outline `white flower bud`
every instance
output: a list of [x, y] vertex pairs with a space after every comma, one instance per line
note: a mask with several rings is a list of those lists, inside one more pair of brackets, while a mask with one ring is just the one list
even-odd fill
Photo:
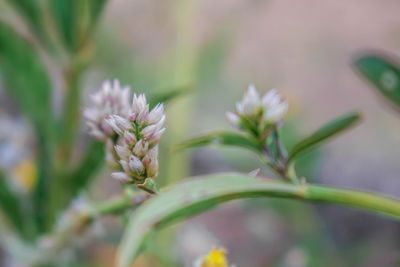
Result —
[[276, 89], [272, 89], [272, 90], [265, 94], [262, 100], [262, 104], [264, 111], [263, 116], [266, 121], [275, 122], [281, 121], [283, 117], [286, 113], [288, 108], [288, 103], [282, 99], [280, 95]]
[[164, 113], [164, 105], [161, 103], [157, 104], [149, 114], [148, 119], [148, 123], [150, 124], [154, 124], [161, 120], [162, 117], [165, 116]]
[[156, 125], [152, 125], [145, 127], [141, 132], [141, 133], [146, 139], [152, 136], [157, 130], [158, 126]]
[[166, 131], [164, 125], [166, 118], [163, 104], [159, 104], [149, 112], [149, 105], [144, 94], [134, 94], [131, 105], [129, 107], [129, 88], [121, 88], [118, 80], [113, 83], [105, 82], [100, 91], [95, 94], [91, 97], [95, 107], [85, 110], [84, 115], [88, 121], [88, 124], [91, 130], [91, 134], [97, 138], [106, 141], [107, 145], [107, 162], [120, 170], [122, 166], [123, 172], [115, 172], [112, 174], [115, 179], [125, 183], [136, 183], [143, 182], [146, 178], [155, 177], [158, 171], [158, 152], [157, 145], [162, 135]]
[[130, 175], [129, 176], [133, 175], [133, 173], [131, 171], [128, 161], [124, 160], [120, 160], [119, 162], [126, 174]]
[[128, 183], [132, 182], [132, 178], [129, 176], [124, 172], [114, 172], [111, 174], [112, 178], [113, 178], [121, 182], [122, 183]]
[[150, 144], [142, 139], [135, 144], [135, 145], [132, 150], [134, 155], [141, 158], [142, 157], [147, 153], [149, 145]]
[[126, 119], [120, 116], [116, 115], [110, 115], [105, 121], [118, 135], [122, 135], [125, 131], [133, 129], [132, 124]]
[[149, 150], [148, 154], [143, 158], [143, 161], [142, 161], [146, 169], [146, 171], [147, 177], [153, 177], [157, 176], [158, 170], [158, 159], [157, 161], [158, 153], [158, 146], [155, 146], [153, 149]]
[[238, 127], [240, 120], [239, 116], [237, 116], [237, 115], [233, 113], [228, 111], [227, 113], [226, 111], [226, 116], [230, 124], [235, 127]]
[[140, 111], [144, 110], [147, 104], [146, 96], [144, 94], [140, 94], [138, 97], [136, 93], [135, 93], [133, 97], [132, 106], [131, 112], [138, 114]]
[[148, 178], [146, 177], [140, 177], [142, 176], [144, 172], [144, 168], [143, 163], [140, 161], [141, 160], [133, 155], [131, 155], [129, 159], [129, 165], [130, 169], [134, 174], [137, 178]]
[[135, 144], [137, 140], [135, 135], [132, 133], [128, 131], [125, 131], [124, 134], [124, 140], [125, 144], [129, 147], [131, 147]]
[[115, 150], [117, 154], [120, 158], [124, 160], [128, 160], [131, 153], [127, 147], [125, 146], [116, 145], [115, 148]]
[[247, 89], [241, 102], [236, 103], [236, 114], [229, 112], [226, 113], [227, 118], [230, 123], [235, 126], [238, 126], [240, 120], [239, 116], [243, 116], [257, 124], [274, 124], [282, 120], [287, 111], [288, 107], [288, 103], [284, 100], [276, 89], [272, 89], [261, 98], [253, 85], [249, 85]]
[[151, 138], [151, 140], [149, 140], [150, 144], [154, 146], [156, 143], [157, 145], [163, 133], [164, 133], [166, 129], [165, 127], [161, 129], [155, 133], [154, 134]]
[[254, 114], [260, 106], [260, 97], [257, 91], [254, 86], [253, 84], [249, 85], [247, 89], [242, 102], [243, 108], [245, 113], [250, 114]]
[[96, 138], [100, 140], [105, 140], [106, 136], [110, 136], [114, 133], [108, 129], [104, 129], [108, 126], [103, 122], [108, 116], [113, 115], [127, 116], [129, 112], [129, 99], [130, 91], [129, 87], [123, 87], [122, 89], [117, 79], [112, 84], [108, 81], [104, 82], [100, 90], [95, 93], [90, 97], [93, 103], [92, 107], [85, 109], [83, 115], [87, 119], [90, 130], [90, 134]]

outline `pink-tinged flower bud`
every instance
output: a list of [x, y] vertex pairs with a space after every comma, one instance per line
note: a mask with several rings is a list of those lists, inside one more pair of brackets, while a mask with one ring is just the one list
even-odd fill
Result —
[[227, 113], [226, 111], [226, 116], [229, 122], [232, 126], [237, 127], [239, 126], [240, 120], [239, 116], [237, 116], [237, 115], [233, 113], [228, 111]]
[[151, 138], [151, 140], [149, 140], [150, 144], [153, 146], [159, 143], [159, 141], [164, 132], [165, 132], [166, 128], [165, 127], [161, 129], [155, 133], [154, 134]]
[[91, 135], [100, 140], [104, 141], [107, 137], [111, 137], [113, 134], [113, 132], [106, 128], [107, 126], [103, 121], [111, 115], [119, 115], [124, 117], [128, 115], [130, 109], [129, 104], [130, 88], [126, 87], [122, 88], [117, 80], [115, 80], [112, 85], [109, 81], [104, 82], [100, 90], [93, 94], [91, 97], [93, 104], [90, 108], [85, 109], [83, 115], [87, 120]]
[[143, 94], [139, 94], [139, 96], [135, 93], [133, 97], [132, 105], [131, 107], [131, 111], [137, 114], [141, 111], [145, 109], [147, 104], [146, 96]]
[[128, 161], [124, 160], [120, 160], [119, 162], [122, 167], [124, 171], [124, 172], [130, 176], [134, 175], [133, 174], [131, 171]]
[[87, 119], [92, 135], [101, 140], [106, 141], [107, 145], [107, 161], [114, 169], [123, 170], [123, 172], [114, 172], [113, 177], [122, 182], [129, 183], [142, 183], [146, 178], [155, 177], [158, 171], [158, 162], [157, 158], [158, 154], [157, 145], [162, 135], [166, 131], [164, 125], [166, 118], [163, 104], [159, 104], [149, 112], [149, 105], [144, 94], [134, 94], [130, 107], [128, 98], [130, 93], [128, 88], [121, 89], [118, 81], [115, 81], [112, 85], [109, 81], [104, 83], [101, 90], [92, 96], [92, 100], [96, 108], [86, 109], [84, 114]]
[[147, 122], [148, 117], [149, 113], [149, 105], [145, 105], [145, 108], [139, 111], [138, 115], [137, 113], [136, 121], [137, 121], [139, 125], [142, 125]]
[[158, 146], [157, 146], [150, 150], [149, 149], [149, 153], [143, 158], [143, 163], [146, 169], [146, 173], [148, 178], [154, 177], [157, 176], [158, 170], [158, 159], [157, 161], [158, 153]]
[[141, 158], [142, 157], [147, 153], [149, 147], [149, 143], [142, 139], [138, 141], [133, 148], [132, 151], [134, 155]]
[[115, 148], [115, 150], [117, 154], [119, 157], [120, 158], [124, 160], [128, 160], [131, 153], [127, 147], [125, 146], [116, 145]]
[[141, 131], [141, 134], [147, 139], [151, 137], [157, 130], [158, 126], [156, 125], [151, 125], [146, 127]]
[[162, 117], [165, 116], [164, 113], [164, 105], [159, 103], [159, 105], [158, 103], [149, 114], [148, 121], [149, 124], [154, 124], [161, 120]]
[[130, 147], [134, 146], [137, 140], [135, 135], [134, 134], [134, 133], [127, 131], [125, 131], [124, 134], [124, 141], [127, 146]]
[[119, 135], [121, 135], [126, 131], [133, 129], [133, 127], [131, 123], [126, 119], [120, 116], [116, 115], [111, 115], [104, 121]]
[[112, 178], [113, 178], [121, 182], [122, 183], [128, 183], [132, 182], [132, 178], [129, 176], [124, 172], [114, 172], [112, 173], [111, 174]]
[[144, 173], [144, 167], [142, 163], [139, 158], [135, 157], [136, 156], [131, 155], [129, 159], [129, 165], [130, 169], [134, 174], [137, 178], [148, 178], [146, 177], [142, 177], [142, 176]]

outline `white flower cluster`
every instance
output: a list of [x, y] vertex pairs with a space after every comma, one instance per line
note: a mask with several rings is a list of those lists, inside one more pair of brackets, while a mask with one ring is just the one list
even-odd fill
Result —
[[91, 99], [94, 105], [92, 107], [85, 109], [83, 115], [87, 120], [87, 124], [90, 129], [90, 134], [94, 137], [104, 142], [107, 138], [112, 138], [114, 134], [113, 130], [107, 124], [105, 120], [111, 115], [116, 114], [126, 117], [129, 112], [129, 107], [130, 87], [124, 87], [122, 89], [118, 80], [114, 80], [114, 82], [105, 81], [102, 85], [101, 89], [91, 96]]
[[[108, 86], [103, 86], [99, 92], [95, 94], [93, 98], [96, 106], [86, 111], [85, 116], [89, 121], [92, 135], [106, 142], [107, 152], [107, 162], [111, 168], [122, 170], [112, 173], [113, 177], [121, 182], [138, 184], [143, 183], [146, 178], [151, 178], [156, 176], [158, 172], [158, 144], [161, 137], [165, 130], [164, 124], [166, 117], [164, 113], [164, 104], [159, 104], [150, 111], [146, 98], [144, 94], [134, 94], [131, 106], [125, 102], [129, 100], [130, 89], [121, 89], [118, 82], [114, 82], [114, 87], [110, 90]], [[110, 103], [110, 105], [104, 105], [104, 111], [98, 103]], [[97, 99], [96, 95], [102, 96]]]
[[242, 119], [256, 123], [258, 125], [267, 125], [267, 126], [275, 124], [281, 121], [286, 113], [288, 109], [288, 103], [284, 100], [276, 89], [271, 90], [263, 96], [261, 98], [254, 85], [249, 85], [243, 97], [242, 101], [236, 103], [236, 113], [228, 112], [226, 114], [227, 118], [231, 124], [237, 127], [242, 128]]

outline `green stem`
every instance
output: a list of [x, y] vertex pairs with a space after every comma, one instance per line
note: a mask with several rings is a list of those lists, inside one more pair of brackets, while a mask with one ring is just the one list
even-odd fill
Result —
[[79, 85], [82, 72], [81, 66], [76, 63], [71, 65], [71, 67], [67, 69], [65, 73], [66, 93], [66, 100], [64, 104], [63, 110], [63, 114], [61, 128], [60, 155], [61, 165], [67, 165], [72, 153], [73, 145], [77, 134], [77, 130], [79, 126], [80, 110], [80, 104], [81, 98], [80, 89]]
[[137, 257], [149, 235], [156, 229], [160, 229], [171, 224], [184, 220], [211, 209], [221, 204], [235, 199], [254, 198], [263, 198], [270, 197], [303, 200], [311, 202], [335, 204], [357, 208], [382, 214], [400, 221], [400, 200], [359, 191], [317, 185], [303, 184], [296, 185], [292, 184], [263, 179], [255, 179], [243, 174], [231, 173], [212, 175], [201, 178], [191, 179], [174, 186], [143, 204], [135, 213], [130, 222], [121, 244], [117, 266], [130, 266], [133, 260]]

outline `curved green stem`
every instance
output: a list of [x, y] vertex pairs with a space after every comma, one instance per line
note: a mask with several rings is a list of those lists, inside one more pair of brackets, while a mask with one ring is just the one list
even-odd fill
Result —
[[124, 267], [129, 266], [139, 253], [145, 241], [152, 231], [166, 226], [172, 223], [178, 222], [213, 208], [222, 203], [236, 199], [268, 197], [298, 199], [312, 202], [337, 204], [361, 209], [385, 215], [400, 221], [400, 200], [365, 192], [318, 185], [285, 183], [268, 180], [255, 179], [244, 174], [226, 173], [188, 180], [178, 184], [154, 197], [142, 205], [132, 216], [121, 246], [117, 266]]

